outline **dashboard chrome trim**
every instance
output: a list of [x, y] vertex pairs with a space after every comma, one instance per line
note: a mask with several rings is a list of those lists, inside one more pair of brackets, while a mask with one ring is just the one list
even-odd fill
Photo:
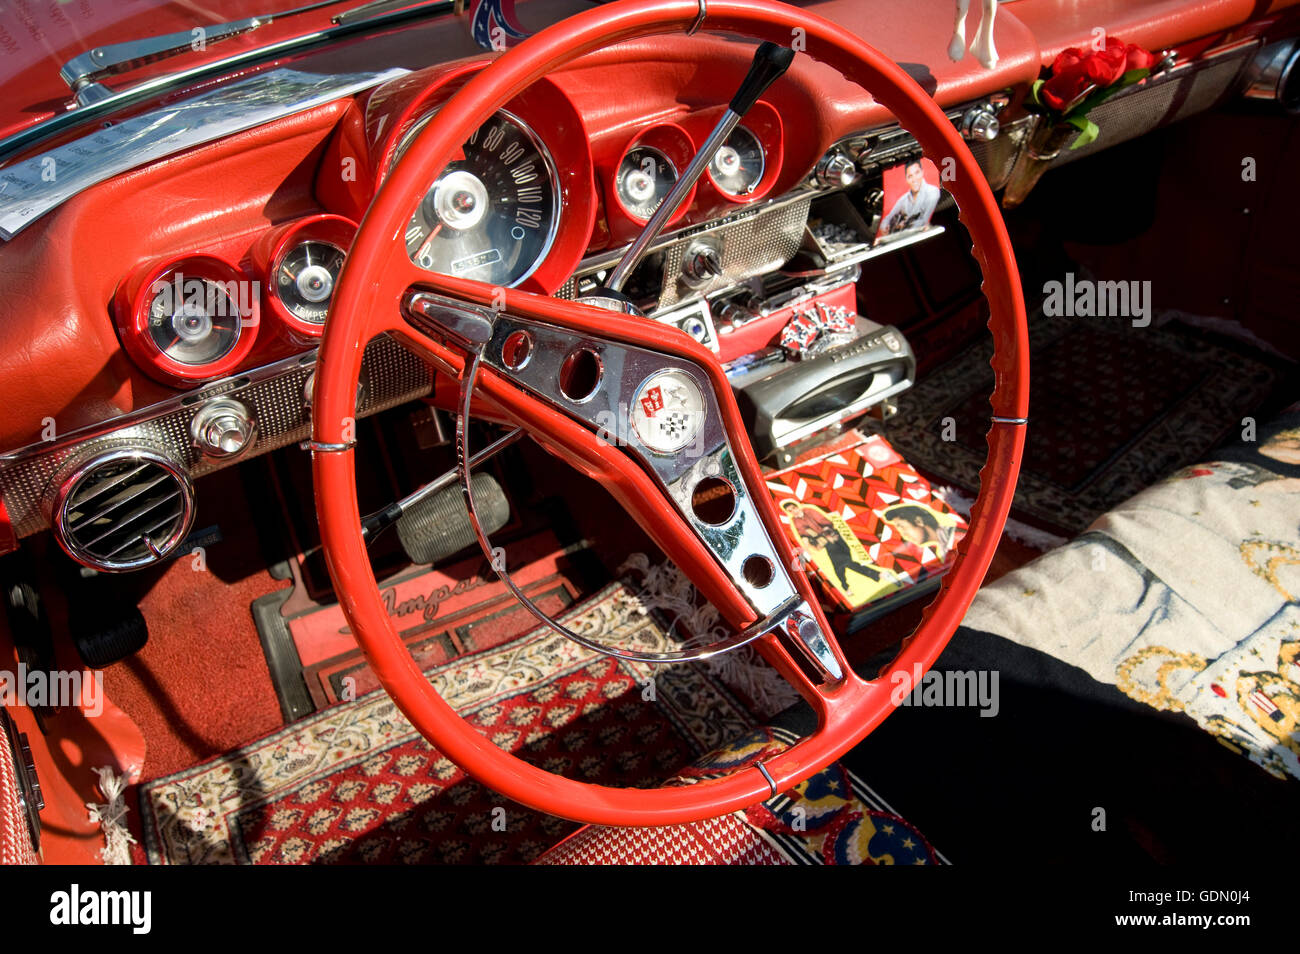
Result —
[[[73, 458], [117, 447], [148, 445], [173, 457], [192, 479], [309, 438], [311, 423], [304, 390], [316, 367], [315, 350], [223, 379], [121, 417], [86, 427], [0, 455], [0, 500], [8, 512], [15, 536], [21, 538], [41, 531], [49, 525], [42, 503], [51, 483]], [[365, 417], [430, 393], [434, 372], [417, 357], [388, 336], [380, 336], [368, 345], [361, 375], [365, 384], [359, 397], [357, 417]], [[205, 454], [193, 443], [191, 423], [212, 400], [234, 398], [243, 403], [258, 422], [257, 440], [239, 458], [219, 459]]]

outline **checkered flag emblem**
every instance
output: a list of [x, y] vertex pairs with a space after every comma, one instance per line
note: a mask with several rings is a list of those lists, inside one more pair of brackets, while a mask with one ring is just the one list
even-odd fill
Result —
[[688, 432], [689, 415], [682, 411], [672, 411], [663, 417], [660, 425], [662, 433], [671, 438], [675, 439]]

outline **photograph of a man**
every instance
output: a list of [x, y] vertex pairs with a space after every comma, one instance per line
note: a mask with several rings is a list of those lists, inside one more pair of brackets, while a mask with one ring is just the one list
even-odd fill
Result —
[[927, 159], [917, 159], [904, 164], [900, 184], [897, 167], [884, 173], [885, 204], [889, 206], [893, 195], [897, 196], [880, 226], [875, 239], [877, 245], [888, 238], [894, 238], [929, 227], [941, 195], [937, 167]]
[[818, 508], [804, 505], [795, 500], [789, 499], [781, 502], [781, 507], [801, 540], [810, 550], [824, 552], [838, 578], [841, 589], [847, 593], [850, 589], [847, 573], [852, 570], [874, 583], [881, 582], [882, 570], [874, 565], [861, 562], [854, 556], [851, 546], [828, 516]]
[[918, 504], [907, 503], [886, 509], [881, 515], [905, 542], [919, 551], [926, 547], [940, 560], [944, 559], [954, 545], [955, 525], [941, 521], [941, 516], [931, 509]]

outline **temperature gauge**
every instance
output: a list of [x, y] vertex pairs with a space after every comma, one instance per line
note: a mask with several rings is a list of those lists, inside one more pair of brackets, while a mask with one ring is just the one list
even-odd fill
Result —
[[315, 325], [324, 324], [335, 285], [343, 265], [345, 254], [342, 249], [322, 241], [308, 240], [294, 246], [286, 252], [274, 271], [276, 295], [292, 315], [302, 321]]
[[709, 166], [710, 178], [719, 191], [734, 198], [748, 195], [755, 191], [763, 177], [765, 169], [765, 159], [762, 147], [757, 137], [746, 126], [737, 126], [716, 153]]

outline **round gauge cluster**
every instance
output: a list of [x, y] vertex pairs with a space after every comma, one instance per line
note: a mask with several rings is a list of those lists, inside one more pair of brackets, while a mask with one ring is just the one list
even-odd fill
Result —
[[[689, 135], [683, 128], [673, 123], [658, 123], [642, 130], [625, 146], [612, 176], [612, 206], [624, 214], [621, 227], [617, 221], [613, 224], [620, 234], [633, 234], [653, 216], [674, 186], [694, 155], [695, 150]], [[670, 223], [679, 219], [686, 213], [694, 192], [692, 188], [669, 219]]]
[[272, 311], [295, 343], [311, 344], [322, 334], [335, 288], [357, 229], [355, 223], [344, 217], [331, 214], [318, 214], [299, 219], [272, 232], [254, 248], [253, 256], [260, 272], [267, 276], [265, 296]]
[[166, 383], [189, 383], [217, 377], [233, 370], [252, 348], [260, 323], [259, 285], [238, 267], [210, 255], [195, 255], [156, 264], [139, 272], [119, 288], [117, 310], [120, 336], [129, 354], [151, 374]]
[[[709, 160], [702, 186], [703, 192], [719, 200], [722, 206], [751, 203], [769, 194], [776, 184], [781, 172], [783, 156], [783, 123], [775, 108], [765, 101], [759, 99]], [[698, 117], [697, 136], [703, 136], [717, 118], [712, 114], [702, 114]], [[705, 205], [714, 208], [718, 207], [706, 198]]]
[[636, 218], [647, 220], [653, 215], [678, 178], [678, 171], [670, 159], [659, 150], [645, 145], [638, 145], [625, 154], [618, 168], [616, 179], [617, 194], [627, 211]]
[[148, 309], [148, 332], [152, 341], [162, 355], [182, 365], [193, 367], [209, 365], [228, 355], [238, 343], [245, 318], [226, 283], [208, 278], [182, 278], [178, 272], [161, 280], [151, 292]]
[[428, 191], [411, 217], [405, 237], [408, 253], [413, 262], [426, 270], [512, 287], [531, 275], [546, 257], [556, 233], [558, 209], [557, 173], [551, 156], [542, 143], [523, 122], [503, 110], [480, 127], [463, 146], [464, 158], [450, 163]]
[[765, 167], [765, 158], [762, 146], [755, 134], [742, 124], [735, 128], [715, 154], [709, 165], [709, 172], [713, 182], [720, 192], [730, 197], [744, 197], [754, 192], [763, 178]]
[[129, 276], [119, 287], [114, 308], [120, 337], [127, 352], [152, 377], [167, 384], [184, 386], [232, 374], [248, 356], [256, 340], [280, 342], [275, 346], [282, 354], [286, 346], [295, 350], [318, 343], [341, 271], [358, 227], [349, 219], [333, 214], [312, 214], [275, 228], [261, 235], [248, 252], [246, 269], [213, 255], [190, 255], [153, 262]]
[[304, 322], [314, 325], [324, 325], [335, 284], [341, 271], [345, 255], [343, 250], [326, 242], [308, 240], [293, 246], [284, 256], [275, 271], [275, 293], [293, 316]]

